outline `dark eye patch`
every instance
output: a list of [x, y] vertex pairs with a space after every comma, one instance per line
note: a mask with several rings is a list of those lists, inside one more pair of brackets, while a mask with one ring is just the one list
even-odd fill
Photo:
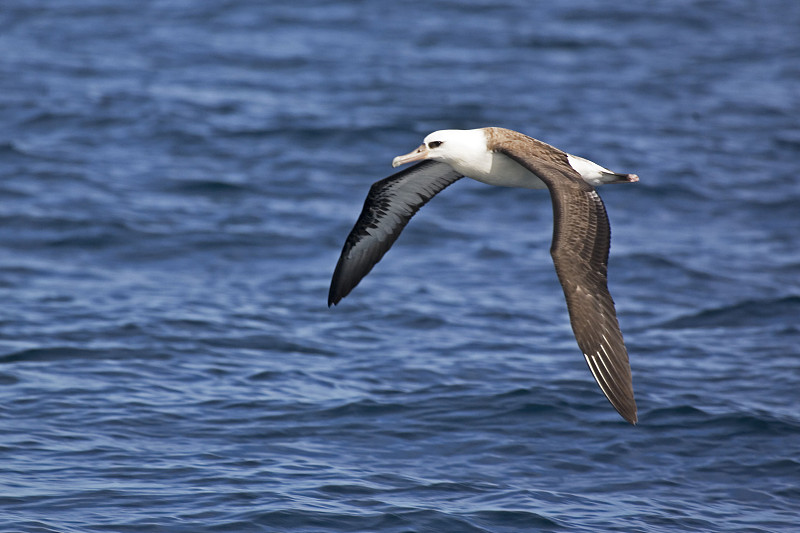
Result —
[[428, 147], [429, 149], [433, 149], [438, 147], [444, 143], [441, 141], [433, 141], [428, 143]]

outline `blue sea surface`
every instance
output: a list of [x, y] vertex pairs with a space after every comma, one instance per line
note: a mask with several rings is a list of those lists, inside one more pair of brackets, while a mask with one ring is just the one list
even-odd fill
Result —
[[[661, 2], [477, 0], [409, 2], [267, 2], [252, 0], [3, 0], [0, 17], [0, 530], [4, 532], [775, 532], [800, 532], [800, 1]], [[615, 170], [639, 174], [640, 183], [601, 187], [613, 230], [609, 282], [628, 347], [639, 409], [639, 425], [626, 424], [603, 397], [577, 347], [549, 254], [553, 211], [547, 191], [495, 188], [463, 179], [423, 208], [381, 263], [337, 308], [326, 307], [327, 284], [371, 183], [390, 174], [392, 157], [413, 150], [431, 130], [491, 126], [513, 128]]]

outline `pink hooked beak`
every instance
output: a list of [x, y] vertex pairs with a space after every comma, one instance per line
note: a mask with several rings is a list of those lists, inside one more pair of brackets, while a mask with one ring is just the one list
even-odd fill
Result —
[[392, 167], [397, 167], [404, 164], [417, 161], [420, 161], [428, 158], [429, 151], [426, 145], [422, 143], [418, 148], [411, 152], [407, 154], [395, 157], [392, 162]]

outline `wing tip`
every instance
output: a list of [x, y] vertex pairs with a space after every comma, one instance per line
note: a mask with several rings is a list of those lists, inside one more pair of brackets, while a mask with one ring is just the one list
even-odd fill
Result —
[[329, 292], [327, 303], [329, 308], [337, 305], [341, 301], [344, 296], [337, 291], [335, 286], [331, 285]]
[[613, 398], [604, 390], [602, 390], [611, 404], [621, 417], [633, 426], [637, 425], [638, 421], [638, 412], [634, 397], [618, 399], [620, 398]]
[[342, 252], [331, 279], [328, 295], [328, 306], [329, 308], [336, 305], [351, 291], [354, 286], [348, 288], [347, 285], [346, 277], [343, 273], [344, 266], [344, 262], [346, 258], [346, 249], [342, 251]]
[[632, 425], [636, 425], [638, 421], [637, 407], [634, 395], [632, 380], [626, 356], [626, 368], [623, 376], [616, 375], [618, 379], [614, 379], [613, 375], [608, 373], [608, 367], [601, 368], [594, 356], [584, 353], [584, 357], [595, 380], [605, 397], [623, 419]]
[[610, 395], [603, 390], [611, 404], [620, 415], [624, 419], [630, 424], [635, 426], [638, 422], [638, 411], [633, 391], [632, 382], [629, 377], [628, 385], [619, 388], [613, 395]]
[[618, 413], [629, 423], [634, 426], [636, 426], [638, 422], [638, 418], [637, 411], [635, 404], [634, 403], [632, 412], [624, 412], [617, 408]]
[[635, 427], [638, 422], [638, 412], [635, 400], [632, 396], [628, 398], [622, 398], [612, 397], [603, 389], [603, 393], [614, 408], [623, 419]]

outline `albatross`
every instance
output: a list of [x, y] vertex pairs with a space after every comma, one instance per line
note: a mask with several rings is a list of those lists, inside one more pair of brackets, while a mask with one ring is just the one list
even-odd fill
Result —
[[563, 290], [574, 335], [594, 378], [607, 399], [623, 418], [632, 424], [638, 422], [628, 355], [617, 319], [614, 303], [607, 286], [607, 265], [610, 243], [610, 228], [604, 204], [594, 188], [602, 184], [638, 182], [638, 175], [617, 173], [586, 159], [569, 154], [543, 142], [515, 131], [496, 127], [489, 127], [471, 130], [439, 130], [425, 137], [423, 144], [410, 153], [394, 158], [393, 167], [415, 162], [416, 164], [371, 185], [361, 213], [346, 240], [332, 278], [327, 306], [336, 305], [363, 279], [390, 248], [413, 215], [434, 196], [464, 176], [490, 185], [549, 190], [552, 201], [554, 221], [551, 254], [557, 275]]

